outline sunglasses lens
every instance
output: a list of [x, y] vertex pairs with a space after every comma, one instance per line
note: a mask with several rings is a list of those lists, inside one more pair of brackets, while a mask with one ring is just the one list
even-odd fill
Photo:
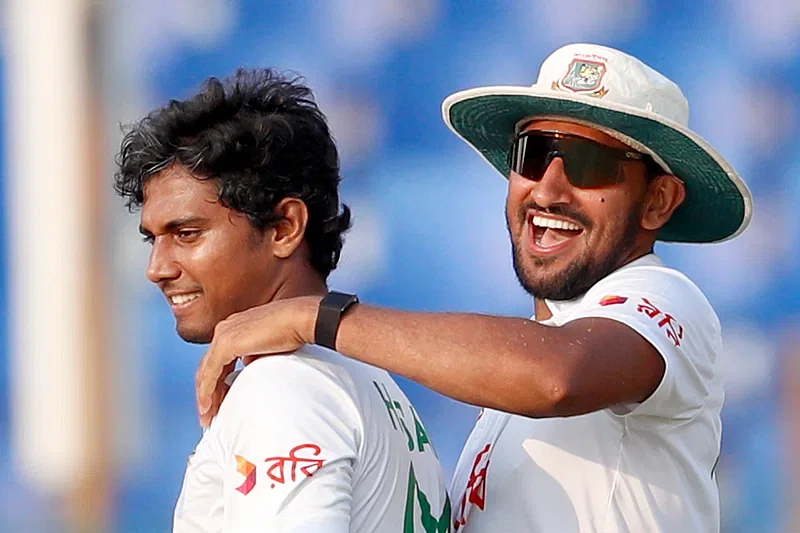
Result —
[[551, 138], [541, 136], [529, 135], [519, 137], [514, 143], [510, 155], [509, 167], [512, 171], [528, 179], [535, 181], [539, 181], [542, 177], [545, 170], [551, 158], [549, 156]]
[[521, 135], [514, 143], [508, 158], [511, 170], [530, 180], [539, 181], [553, 158], [558, 157], [562, 159], [568, 179], [573, 186], [581, 188], [597, 188], [620, 183], [625, 179], [621, 164], [624, 158], [619, 155], [619, 151], [582, 138], [537, 134]]
[[615, 154], [592, 142], [575, 139], [571, 139], [572, 143], [568, 151], [565, 147], [565, 168], [570, 184], [580, 188], [598, 188], [620, 183], [624, 176], [621, 165], [621, 161]]

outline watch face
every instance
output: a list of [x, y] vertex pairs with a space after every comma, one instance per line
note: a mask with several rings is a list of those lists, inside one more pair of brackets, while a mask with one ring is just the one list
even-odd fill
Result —
[[322, 305], [333, 308], [337, 308], [343, 311], [351, 305], [358, 302], [357, 296], [353, 294], [341, 293], [342, 292], [331, 291], [322, 299]]

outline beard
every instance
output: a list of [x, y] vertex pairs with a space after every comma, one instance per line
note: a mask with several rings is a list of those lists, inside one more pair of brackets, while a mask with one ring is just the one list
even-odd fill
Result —
[[[643, 201], [632, 209], [626, 221], [623, 229], [610, 244], [608, 253], [601, 257], [594, 256], [591, 249], [585, 250], [562, 270], [550, 275], [544, 275], [540, 270], [556, 262], [556, 257], [532, 257], [532, 268], [526, 268], [523, 246], [512, 238], [513, 266], [519, 282], [523, 289], [535, 298], [557, 301], [571, 300], [583, 294], [599, 281], [623, 265], [626, 259], [635, 247], [640, 227], [640, 219], [643, 206]], [[591, 231], [591, 225], [583, 214], [558, 210], [558, 214], [562, 214], [583, 223], [586, 232]], [[556, 214], [556, 209], [549, 209], [548, 212]], [[523, 221], [525, 217], [523, 208]]]

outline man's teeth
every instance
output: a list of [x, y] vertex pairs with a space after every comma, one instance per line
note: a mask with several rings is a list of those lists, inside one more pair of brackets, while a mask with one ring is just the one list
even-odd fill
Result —
[[195, 299], [199, 297], [200, 293], [193, 293], [191, 294], [186, 294], [174, 295], [170, 297], [170, 300], [173, 305], [178, 305], [186, 303]]
[[539, 227], [568, 230], [579, 231], [581, 228], [577, 225], [573, 223], [561, 220], [553, 219], [541, 216], [533, 216], [533, 225]]

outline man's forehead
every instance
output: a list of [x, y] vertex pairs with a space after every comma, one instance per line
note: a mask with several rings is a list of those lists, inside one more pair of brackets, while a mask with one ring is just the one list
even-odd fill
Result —
[[225, 209], [219, 202], [217, 188], [213, 180], [205, 180], [197, 178], [187, 171], [175, 170], [171, 167], [149, 178], [143, 189], [143, 202], [141, 216], [143, 225], [154, 224], [160, 224], [168, 219], [181, 218], [188, 216], [212, 216], [216, 210]]
[[194, 175], [181, 165], [172, 165], [166, 169], [148, 178], [143, 188], [143, 197], [145, 203], [156, 201], [163, 201], [171, 199], [178, 199], [185, 200], [197, 197], [202, 197], [207, 200], [218, 201], [218, 190], [214, 180], [201, 178]]

